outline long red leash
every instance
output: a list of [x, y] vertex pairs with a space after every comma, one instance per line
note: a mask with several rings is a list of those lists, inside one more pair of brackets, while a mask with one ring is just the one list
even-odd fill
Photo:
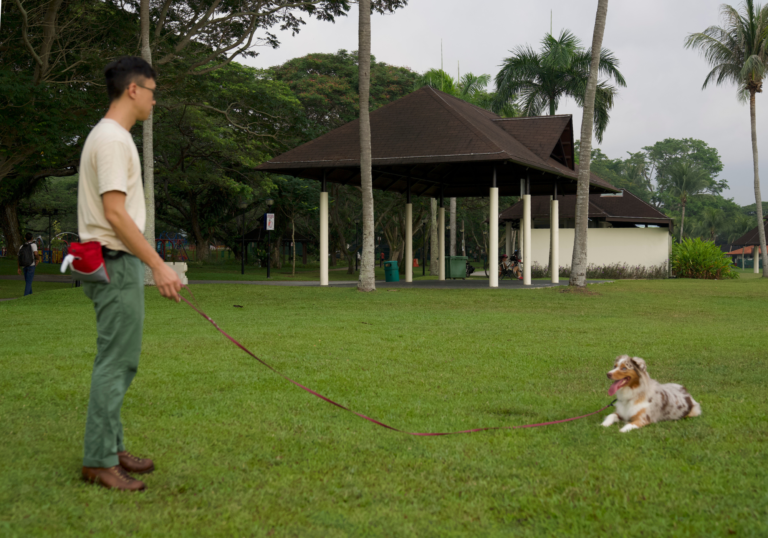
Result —
[[[364, 419], [377, 425], [397, 432], [415, 436], [439, 436], [479, 432], [493, 430], [515, 429], [530, 428], [573, 421], [591, 416], [599, 413], [612, 406], [612, 402], [598, 410], [584, 415], [555, 421], [524, 425], [477, 428], [473, 429], [451, 432], [436, 433], [422, 432], [408, 432], [393, 427], [350, 409], [311, 389], [306, 387], [285, 375], [258, 357], [217, 325], [211, 318], [184, 297], [180, 296], [183, 301], [214, 326], [217, 330], [234, 344], [249, 355], [274, 372], [303, 390], [335, 406], [352, 413]], [[194, 296], [187, 286], [184, 286], [190, 293], [195, 302]]]

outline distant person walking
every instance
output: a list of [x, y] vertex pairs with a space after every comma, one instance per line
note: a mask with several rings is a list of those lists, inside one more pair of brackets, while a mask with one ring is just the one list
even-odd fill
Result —
[[105, 75], [110, 104], [107, 114], [93, 129], [86, 139], [81, 157], [78, 191], [78, 218], [79, 236], [83, 242], [96, 241], [100, 242], [110, 283], [83, 282], [83, 289], [94, 305], [98, 335], [96, 356], [93, 368], [85, 433], [82, 475], [85, 480], [110, 488], [133, 491], [145, 489], [144, 483], [132, 477], [129, 473], [143, 474], [154, 470], [153, 460], [133, 456], [126, 449], [120, 410], [124, 396], [137, 372], [141, 346], [144, 315], [144, 262], [152, 271], [154, 280], [161, 295], [178, 302], [181, 283], [175, 272], [167, 266], [143, 236], [146, 218], [140, 159], [130, 131], [134, 124], [149, 117], [155, 102], [156, 74], [152, 67], [140, 57], [123, 57], [105, 67]]
[[17, 258], [17, 273], [24, 276], [25, 282], [25, 287], [24, 296], [32, 294], [32, 283], [34, 276], [36, 264], [40, 262], [40, 255], [36, 243], [34, 242], [32, 233], [26, 232], [25, 237], [26, 241], [19, 250]]
[[385, 255], [383, 251], [380, 254], [380, 267], [383, 267], [383, 263], [385, 258]]

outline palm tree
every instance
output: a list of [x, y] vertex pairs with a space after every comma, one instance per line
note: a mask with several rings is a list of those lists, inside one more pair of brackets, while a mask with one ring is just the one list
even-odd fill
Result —
[[699, 220], [699, 224], [702, 230], [709, 232], [711, 241], [715, 241], [717, 233], [717, 230], [721, 228], [725, 222], [725, 214], [723, 210], [715, 207], [705, 207]]
[[414, 91], [423, 87], [428, 86], [449, 94], [487, 110], [492, 110], [502, 117], [514, 117], [519, 116], [520, 112], [513, 100], [509, 101], [502, 107], [495, 109], [494, 104], [496, 97], [495, 93], [487, 91], [487, 87], [491, 80], [491, 76], [487, 74], [479, 75], [467, 73], [456, 80], [442, 69], [430, 69], [414, 82]]
[[359, 49], [358, 58], [359, 80], [359, 130], [361, 155], [360, 160], [362, 203], [362, 221], [363, 227], [362, 252], [359, 279], [357, 288], [361, 291], [375, 291], [374, 228], [374, 204], [372, 188], [372, 159], [369, 103], [370, 91], [371, 37], [371, 0], [359, 0]]
[[595, 125], [595, 112], [598, 100], [595, 95], [599, 92], [598, 76], [604, 53], [602, 45], [606, 22], [608, 4], [608, 0], [598, 0], [598, 4], [591, 51], [591, 57], [587, 79], [583, 96], [583, 114], [581, 127], [580, 160], [578, 179], [574, 237], [574, 244], [569, 285], [583, 288], [586, 284], [587, 254], [587, 238], [590, 168], [593, 123]]
[[708, 189], [711, 182], [709, 175], [703, 169], [692, 163], [687, 161], [680, 161], [673, 164], [670, 168], [670, 176], [668, 188], [671, 193], [679, 198], [682, 212], [680, 230], [680, 240], [682, 240], [684, 233], [684, 226], [686, 205], [689, 197], [701, 194]]
[[[517, 101], [526, 116], [542, 115], [545, 111], [554, 116], [561, 100], [568, 97], [573, 98], [582, 108], [585, 104], [585, 97], [588, 84], [592, 54], [590, 49], [585, 50], [578, 39], [566, 29], [556, 38], [548, 33], [543, 40], [541, 52], [536, 52], [529, 46], [520, 46], [510, 51], [513, 55], [505, 60], [495, 80], [497, 89], [494, 110], [498, 110], [512, 101]], [[600, 143], [609, 120], [609, 115], [617, 90], [605, 81], [597, 82], [593, 117], [596, 138]], [[619, 62], [612, 52], [606, 49], [600, 49], [598, 69], [599, 74], [613, 79], [618, 86], [626, 87], [626, 82], [618, 69]]]
[[726, 83], [734, 83], [737, 87], [737, 94], [740, 101], [749, 100], [750, 112], [757, 224], [763, 261], [763, 277], [768, 279], [768, 257], [763, 220], [758, 163], [755, 95], [762, 92], [762, 85], [768, 63], [768, 6], [755, 5], [753, 0], [745, 0], [740, 9], [724, 4], [720, 7], [724, 27], [712, 26], [700, 33], [695, 33], [688, 36], [685, 43], [686, 48], [698, 49], [713, 68], [705, 79], [702, 90], [712, 83], [719, 85]]

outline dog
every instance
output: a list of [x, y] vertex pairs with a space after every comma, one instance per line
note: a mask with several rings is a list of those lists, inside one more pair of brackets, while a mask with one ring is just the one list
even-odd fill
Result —
[[624, 433], [637, 429], [652, 423], [669, 420], [677, 420], [688, 417], [695, 417], [701, 415], [701, 406], [693, 399], [681, 384], [660, 384], [648, 375], [645, 361], [641, 358], [622, 355], [616, 358], [613, 369], [607, 373], [607, 378], [613, 382], [608, 392], [610, 396], [616, 395], [615, 412], [606, 417], [601, 426], [608, 427], [621, 420], [627, 423], [619, 431]]

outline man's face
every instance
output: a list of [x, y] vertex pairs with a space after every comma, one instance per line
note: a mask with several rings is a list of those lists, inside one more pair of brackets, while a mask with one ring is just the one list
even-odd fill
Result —
[[156, 88], [156, 81], [152, 79], [142, 78], [130, 83], [127, 92], [132, 99], [136, 115], [138, 121], [143, 121], [149, 118], [153, 107], [156, 103], [154, 96]]

